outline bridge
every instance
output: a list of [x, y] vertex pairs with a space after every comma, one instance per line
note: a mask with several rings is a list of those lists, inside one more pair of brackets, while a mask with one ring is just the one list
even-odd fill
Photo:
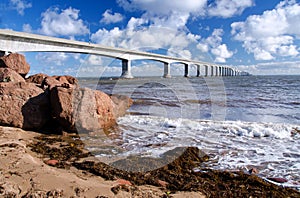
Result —
[[[241, 71], [231, 67], [193, 60], [182, 58], [174, 57], [152, 53], [105, 46], [97, 44], [52, 37], [8, 30], [0, 29], [0, 50], [3, 54], [6, 52], [66, 52], [99, 55], [118, 59], [122, 61], [122, 71], [121, 78], [133, 78], [131, 71], [131, 62], [135, 60], [152, 60], [161, 62], [164, 66], [164, 72], [163, 77], [170, 78], [170, 74], [171, 64], [176, 63], [184, 64], [184, 76], [189, 77], [189, 70], [190, 66], [195, 65], [197, 68], [197, 77], [202, 76], [236, 76], [244, 74]], [[204, 73], [201, 73], [201, 67], [203, 67]]]

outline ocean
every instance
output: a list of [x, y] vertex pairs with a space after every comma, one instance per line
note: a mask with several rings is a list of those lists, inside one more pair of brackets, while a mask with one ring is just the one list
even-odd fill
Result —
[[135, 101], [126, 115], [118, 119], [118, 127], [110, 131], [106, 138], [91, 134], [84, 138], [88, 144], [88, 149], [94, 153], [99, 159], [105, 162], [110, 162], [131, 156], [137, 156], [141, 158], [158, 158], [177, 147], [196, 146], [207, 154], [210, 159], [207, 163], [201, 164], [198, 171], [204, 168], [209, 168], [221, 170], [240, 170], [247, 171], [252, 168], [257, 168], [261, 177], [279, 177], [289, 179], [289, 184], [299, 185], [300, 179], [300, 76], [238, 76], [234, 77], [173, 77], [169, 79], [157, 77], [148, 77], [129, 79], [104, 79], [80, 78], [81, 86], [97, 89], [109, 94], [118, 94], [127, 95]]

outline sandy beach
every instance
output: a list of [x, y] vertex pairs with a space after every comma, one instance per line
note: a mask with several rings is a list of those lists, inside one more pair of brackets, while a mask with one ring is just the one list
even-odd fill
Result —
[[[45, 164], [44, 160], [37, 154], [32, 151], [26, 146], [32, 142], [34, 137], [39, 136], [40, 134], [15, 128], [0, 126], [0, 196], [3, 197], [160, 197], [167, 196], [166, 191], [158, 187], [145, 185], [143, 186], [128, 186], [127, 190], [122, 190], [115, 194], [112, 190], [112, 188], [127, 182], [123, 180], [107, 181], [100, 177], [87, 172], [79, 170], [73, 167], [69, 169], [61, 169]], [[180, 192], [171, 195], [174, 197], [205, 197], [201, 192]]]

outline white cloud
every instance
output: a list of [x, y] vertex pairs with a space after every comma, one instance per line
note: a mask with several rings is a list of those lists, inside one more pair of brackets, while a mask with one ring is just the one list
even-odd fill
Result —
[[50, 8], [45, 11], [42, 15], [41, 29], [39, 31], [44, 34], [52, 36], [66, 36], [73, 37], [79, 35], [84, 35], [89, 33], [89, 30], [85, 24], [84, 24], [82, 19], [79, 19], [79, 10], [70, 7], [61, 11], [57, 8]]
[[197, 46], [198, 49], [203, 52], [206, 53], [210, 51], [215, 57], [215, 62], [225, 63], [226, 61], [226, 59], [230, 58], [233, 56], [233, 52], [228, 50], [227, 46], [226, 44], [222, 44], [222, 37], [224, 33], [225, 32], [221, 29], [214, 29], [211, 36], [202, 39], [201, 41]]
[[254, 5], [254, 0], [216, 0], [215, 2], [208, 5], [208, 11], [207, 11], [209, 16], [214, 16], [226, 18], [232, 17], [232, 16], [241, 14], [245, 9]]
[[30, 32], [32, 32], [32, 28], [30, 24], [23, 24], [23, 27], [22, 28], [24, 32], [32, 33]]
[[216, 56], [216, 60], [215, 60], [216, 62], [225, 63], [227, 58], [228, 58], [232, 57], [233, 53], [234, 52], [229, 51], [227, 48], [226, 44], [222, 44], [220, 45], [216, 48], [214, 48], [211, 50], [212, 54], [214, 54]]
[[125, 18], [119, 13], [114, 13], [113, 15], [112, 10], [109, 9], [105, 11], [102, 16], [103, 16], [103, 17], [100, 22], [103, 23], [107, 24], [116, 23], [121, 21]]
[[238, 66], [238, 69], [248, 72], [254, 75], [299, 75], [300, 73], [300, 62], [298, 61], [293, 62], [291, 61], [287, 61], [285, 62], [272, 62], [260, 63], [253, 65], [242, 65]]
[[206, 5], [206, 0], [184, 0], [186, 1], [178, 0], [172, 0], [174, 1], [166, 0], [118, 0], [119, 5], [128, 10], [136, 9], [145, 11], [152, 14], [157, 14], [161, 15], [161, 14], [165, 15], [174, 12], [187, 13], [191, 13], [204, 14], [204, 9]]
[[185, 32], [179, 31], [175, 28], [165, 28], [158, 26], [152, 25], [148, 26], [148, 21], [142, 18], [131, 18], [128, 23], [126, 28], [122, 30], [117, 27], [111, 30], [99, 29], [96, 33], [92, 34], [91, 38], [93, 42], [99, 43], [105, 45], [116, 47], [120, 47], [124, 48], [137, 50], [142, 49], [165, 49], [174, 48], [182, 50], [187, 49], [190, 43], [195, 41], [198, 37], [191, 35], [187, 35]]
[[47, 53], [43, 52], [45, 53], [38, 53], [36, 56], [36, 60], [42, 62], [47, 65], [53, 65], [62, 66], [70, 56], [67, 54], [63, 52], [55, 52]]
[[28, 3], [24, 0], [10, 0], [10, 4], [12, 8], [13, 9], [17, 10], [18, 13], [23, 16], [24, 14], [24, 10], [28, 8], [31, 8], [32, 6], [32, 4], [30, 3]]
[[275, 59], [279, 56], [288, 56], [292, 57], [297, 56], [299, 52], [294, 44], [295, 40], [300, 38], [300, 5], [293, 0], [286, 0], [278, 4], [275, 9], [266, 11], [261, 15], [253, 15], [248, 17], [245, 22], [236, 22], [231, 24], [232, 30], [232, 34], [234, 35], [234, 39], [243, 42], [243, 46], [249, 53], [253, 53], [256, 60], [270, 60]]

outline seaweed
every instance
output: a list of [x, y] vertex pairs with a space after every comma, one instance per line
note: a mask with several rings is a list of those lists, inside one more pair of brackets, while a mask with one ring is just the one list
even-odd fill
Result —
[[[84, 150], [84, 145], [78, 137], [51, 136], [43, 135], [36, 138], [34, 142], [29, 145], [32, 151], [39, 153], [41, 157], [60, 160], [55, 166], [59, 168], [66, 168], [73, 166], [80, 170], [87, 171], [95, 175], [100, 176], [107, 180], [125, 179], [129, 181], [134, 185], [152, 185], [161, 187], [166, 193], [166, 197], [171, 197], [172, 192], [181, 191], [196, 191], [201, 192], [208, 197], [300, 197], [300, 192], [294, 189], [278, 186], [267, 182], [253, 174], [248, 174], [241, 171], [224, 171], [208, 169], [201, 169], [198, 171], [194, 171], [194, 168], [198, 168], [200, 164], [209, 160], [208, 156], [195, 147], [180, 147], [165, 153], [162, 160], [169, 159], [175, 153], [181, 152], [181, 155], [168, 164], [157, 169], [144, 172], [135, 172], [127, 171], [116, 168], [117, 165], [124, 165], [129, 166], [137, 160], [143, 159], [130, 158], [118, 161], [112, 166], [95, 160], [85, 160], [84, 158], [92, 155], [88, 152]], [[152, 158], [148, 158], [147, 163], [150, 167], [154, 163], [160, 163], [158, 159]], [[126, 190], [127, 188], [123, 186], [117, 186], [112, 189], [115, 194], [120, 190]], [[162, 187], [162, 183], [167, 184]]]

